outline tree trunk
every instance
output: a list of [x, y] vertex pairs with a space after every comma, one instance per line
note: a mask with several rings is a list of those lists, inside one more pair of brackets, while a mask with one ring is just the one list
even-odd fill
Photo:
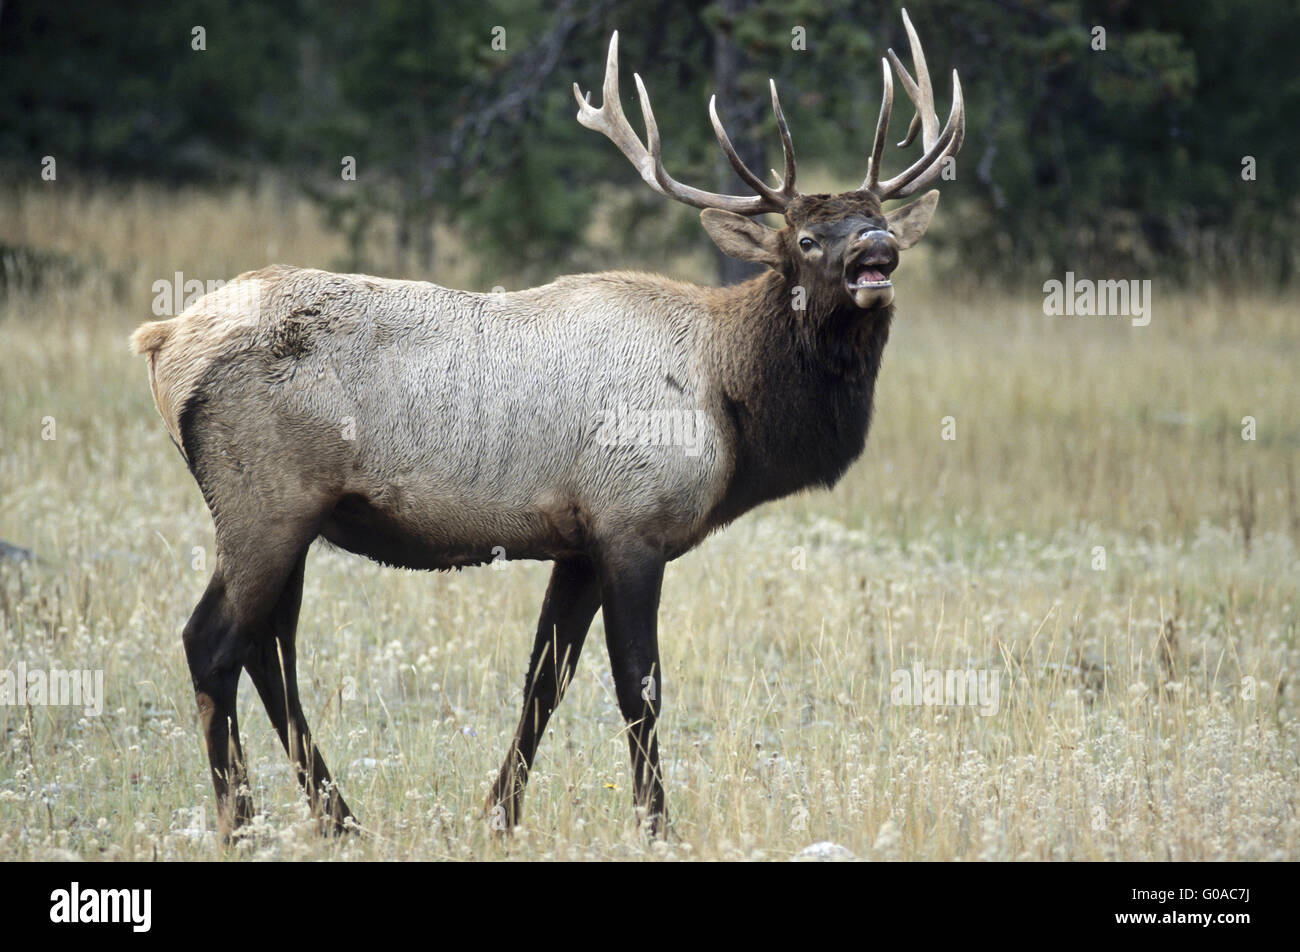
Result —
[[437, 213], [435, 160], [438, 154], [438, 143], [422, 111], [419, 122], [417, 167], [418, 173], [418, 187], [416, 249], [421, 279], [432, 280], [435, 276], [435, 243], [434, 226]]
[[[750, 92], [739, 89], [738, 77], [745, 64], [744, 52], [732, 41], [733, 24], [752, 4], [752, 0], [720, 0], [719, 7], [724, 16], [721, 26], [715, 34], [715, 83], [720, 117], [731, 116], [731, 122], [727, 124], [728, 133], [739, 156], [747, 166], [761, 176], [764, 170], [764, 150], [755, 135], [758, 124], [755, 118], [761, 114], [761, 105]], [[762, 266], [731, 258], [717, 251], [718, 279], [723, 286], [738, 283], [762, 272]], [[718, 191], [727, 194], [749, 194], [749, 189], [735, 175], [725, 157], [719, 153], [716, 178]]]

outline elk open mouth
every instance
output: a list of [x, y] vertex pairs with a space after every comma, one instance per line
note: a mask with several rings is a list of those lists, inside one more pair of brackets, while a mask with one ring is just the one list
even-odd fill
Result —
[[885, 307], [893, 302], [893, 285], [889, 275], [892, 270], [892, 262], [869, 260], [855, 263], [846, 270], [845, 282], [847, 291], [859, 308]]
[[866, 266], [855, 269], [857, 276], [848, 281], [848, 287], [852, 290], [863, 288], [880, 288], [892, 286], [892, 282], [885, 272], [878, 267], [872, 266]]

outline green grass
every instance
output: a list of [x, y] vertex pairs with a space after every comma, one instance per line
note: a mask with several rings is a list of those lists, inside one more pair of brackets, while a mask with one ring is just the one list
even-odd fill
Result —
[[[666, 844], [647, 844], [632, 823], [629, 766], [598, 619], [571, 691], [549, 729], [527, 796], [523, 826], [509, 842], [494, 840], [479, 812], [513, 730], [547, 566], [525, 563], [442, 575], [392, 571], [334, 551], [312, 550], [299, 632], [301, 685], [310, 725], [369, 837], [320, 838], [249, 682], [241, 684], [240, 719], [260, 820], [232, 849], [221, 848], [179, 633], [207, 580], [213, 538], [207, 510], [153, 408], [143, 362], [127, 353], [126, 334], [149, 313], [152, 281], [174, 273], [221, 278], [276, 260], [329, 266], [342, 249], [301, 203], [266, 193], [220, 196], [138, 190], [124, 194], [28, 192], [2, 200], [0, 243], [72, 256], [80, 265], [0, 300], [0, 539], [36, 552], [36, 562], [0, 562], [0, 666], [102, 668], [108, 697], [100, 717], [64, 707], [0, 707], [0, 859], [785, 858], [822, 839], [869, 859], [1300, 859], [1296, 687], [1300, 513], [1294, 468], [1300, 446], [1297, 300], [1222, 293], [1192, 296], [1156, 282], [1152, 324], [1137, 329], [1121, 318], [1044, 318], [1040, 299], [930, 285], [924, 255], [906, 258], [867, 452], [835, 490], [763, 507], [668, 568], [660, 620], [665, 680], [662, 737], [674, 834]], [[891, 705], [891, 672], [911, 665], [1000, 671], [999, 710]], [[1257, 440], [1241, 439], [1242, 417], [1257, 419]], [[453, 285], [461, 273], [451, 261], [436, 278]], [[943, 417], [955, 417], [956, 440], [941, 439]], [[43, 418], [55, 418], [55, 440], [42, 440]]]

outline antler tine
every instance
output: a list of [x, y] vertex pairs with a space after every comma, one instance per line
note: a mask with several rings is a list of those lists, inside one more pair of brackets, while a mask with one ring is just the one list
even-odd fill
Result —
[[784, 173], [776, 189], [767, 185], [746, 166], [736, 151], [718, 115], [716, 107], [716, 95], [710, 98], [709, 114], [718, 144], [734, 170], [740, 178], [773, 206], [771, 210], [781, 212], [798, 193], [794, 187], [796, 168], [791, 137], [780, 104], [774, 81], [769, 80], [774, 110], [782, 143], [784, 159]]
[[888, 126], [892, 110], [893, 94], [892, 77], [888, 62], [882, 58], [883, 81], [881, 107], [870, 157], [867, 176], [861, 188], [872, 191], [878, 186], [880, 165], [887, 135]]
[[631, 162], [646, 183], [659, 193], [666, 194], [656, 179], [651, 156], [629, 123], [621, 105], [618, 78], [618, 33], [616, 29], [611, 35], [602, 90], [603, 101], [599, 109], [590, 106], [590, 92], [584, 96], [578, 84], [574, 82], [574, 94], [579, 106], [578, 120], [583, 126], [603, 134], [612, 141]]
[[[893, 49], [889, 47], [887, 54], [889, 59], [899, 74], [899, 78], [908, 97], [913, 103], [915, 111], [904, 139], [897, 144], [899, 148], [905, 148], [915, 140], [918, 131], [922, 129], [927, 110], [920, 105], [920, 93], [919, 88], [902, 62]], [[923, 136], [923, 147], [927, 150], [932, 143], [925, 142]]]
[[902, 19], [907, 33], [920, 94], [920, 102], [916, 104], [921, 116], [924, 148], [928, 151], [933, 145], [938, 135], [938, 119], [935, 112], [933, 91], [929, 72], [921, 42], [906, 10], [902, 9]]
[[932, 147], [908, 169], [884, 183], [880, 184], [876, 190], [882, 201], [889, 198], [903, 198], [913, 194], [933, 181], [942, 172], [944, 160], [958, 151], [964, 140], [964, 102], [958, 75], [954, 68], [953, 75], [953, 101], [949, 116], [943, 130]]
[[[754, 176], [743, 164], [736, 155], [723, 131], [718, 139], [733, 166], [745, 181], [759, 193], [753, 196], [737, 196], [725, 195], [695, 188], [676, 181], [667, 172], [662, 162], [660, 134], [645, 87], [638, 74], [635, 79], [646, 125], [650, 160], [658, 191], [671, 198], [701, 209], [713, 208], [725, 210], [748, 216], [784, 210], [786, 202]], [[711, 114], [716, 118], [716, 113], [711, 104]], [[715, 134], [721, 125], [715, 124]]]
[[796, 164], [791, 137], [779, 100], [775, 80], [770, 78], [769, 83], [774, 114], [776, 118], [783, 151], [784, 163], [784, 173], [780, 181], [778, 188], [782, 195], [791, 200], [799, 194], [795, 190]]
[[723, 195], [694, 188], [678, 182], [667, 173], [662, 162], [660, 135], [647, 90], [639, 75], [634, 76], [646, 129], [646, 143], [633, 131], [622, 109], [619, 97], [617, 45], [618, 33], [614, 31], [611, 38], [603, 87], [604, 101], [599, 109], [594, 108], [575, 82], [574, 91], [579, 107], [578, 120], [582, 125], [607, 136], [635, 166], [644, 181], [660, 194], [699, 208], [716, 208], [748, 216], [783, 211], [798, 194], [794, 187], [795, 163], [791, 139], [772, 84], [773, 102], [785, 157], [785, 179], [776, 189], [767, 186], [745, 166], [735, 151], [717, 115], [715, 99], [711, 100], [709, 110], [718, 142], [737, 173], [757, 194], [750, 196]]
[[938, 135], [938, 119], [935, 111], [932, 85], [922, 46], [917, 34], [904, 8], [902, 16], [908, 37], [917, 78], [913, 79], [906, 68], [892, 48], [887, 50], [887, 55], [898, 72], [902, 83], [916, 110], [907, 134], [899, 146], [904, 147], [914, 140], [918, 123], [923, 131], [923, 148], [928, 151], [933, 145]]
[[710, 97], [708, 111], [717, 142], [736, 174], [748, 185], [761, 195], [769, 196], [773, 191], [745, 165], [738, 155], [723, 126], [716, 110], [716, 95]]
[[925, 153], [903, 172], [883, 183], [879, 181], [879, 160], [882, 152], [887, 121], [883, 106], [867, 176], [860, 188], [874, 192], [881, 201], [909, 196], [934, 180], [942, 171], [945, 160], [956, 153], [964, 140], [965, 120], [963, 99], [957, 72], [953, 69], [953, 94], [951, 110], [942, 131], [939, 130], [930, 76], [918, 34], [904, 9], [903, 18], [917, 75], [915, 80], [892, 49], [887, 50], [885, 102], [890, 98], [889, 67], [891, 63], [906, 93], [916, 109], [905, 138], [898, 145], [904, 147], [911, 143], [920, 130]]
[[911, 119], [905, 138], [897, 143], [897, 147], [901, 148], [905, 148], [912, 143], [921, 127], [920, 113], [916, 112]]
[[[937, 128], [937, 117], [934, 113], [933, 100], [925, 105], [920, 88], [912, 78], [904, 65], [891, 47], [887, 52], [888, 57], [899, 74], [899, 79], [915, 109], [908, 131], [903, 140], [898, 143], [898, 147], [904, 148], [914, 140], [918, 131], [932, 124]], [[923, 137], [923, 147], [928, 150], [933, 143], [934, 130], [930, 128]]]

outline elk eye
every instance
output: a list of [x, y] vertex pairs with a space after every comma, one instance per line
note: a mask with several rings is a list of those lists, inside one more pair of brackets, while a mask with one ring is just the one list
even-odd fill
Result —
[[805, 252], [809, 252], [817, 247], [816, 242], [810, 238], [806, 237], [800, 239], [799, 244], [800, 248]]

